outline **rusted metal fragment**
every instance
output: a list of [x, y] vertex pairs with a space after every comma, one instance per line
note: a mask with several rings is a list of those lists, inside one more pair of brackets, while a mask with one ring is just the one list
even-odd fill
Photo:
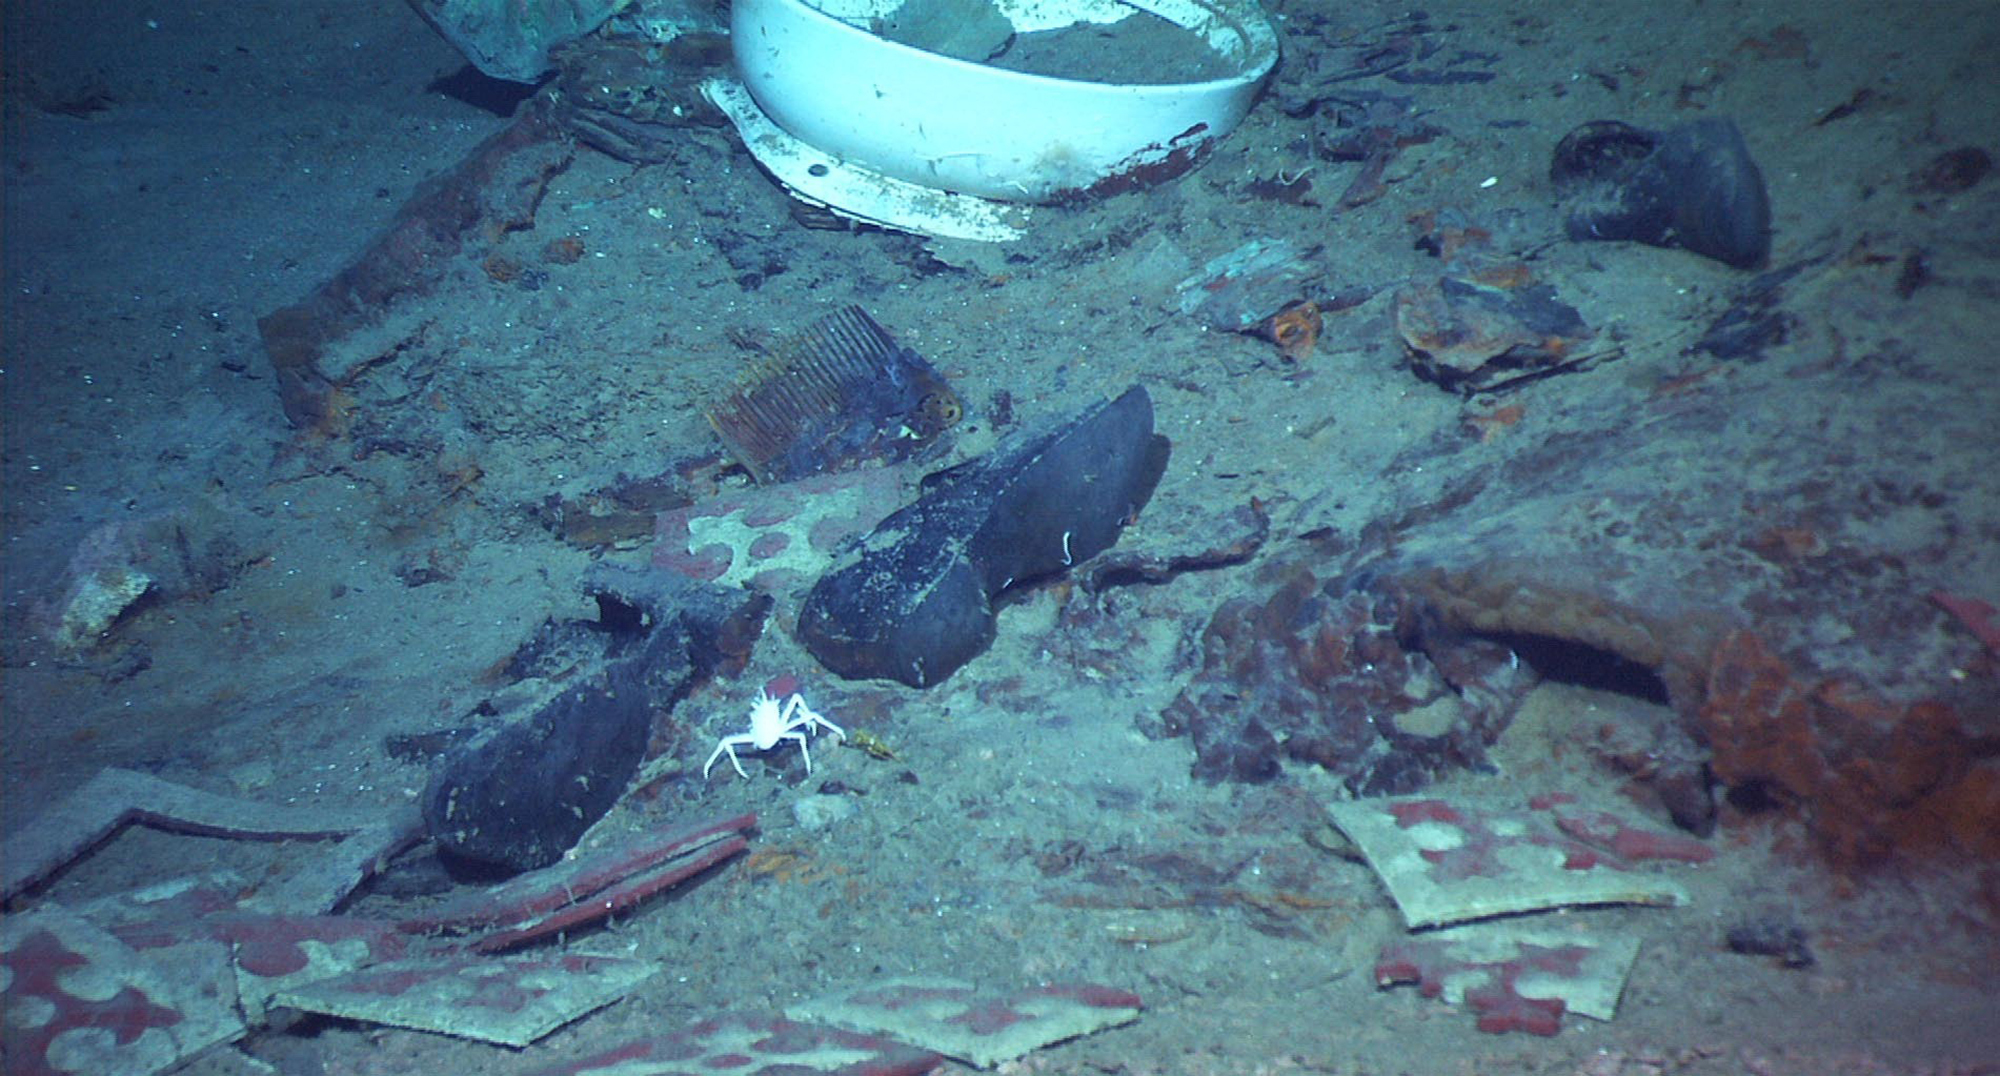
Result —
[[397, 925], [408, 933], [497, 926], [470, 944], [473, 950], [486, 953], [506, 951], [617, 914], [748, 849], [745, 833], [756, 825], [754, 813], [693, 825], [531, 872], [456, 903]]
[[[1090, 591], [1137, 583], [1162, 583], [1184, 572], [1203, 571], [1245, 563], [1256, 555], [1270, 535], [1270, 519], [1265, 506], [1254, 498], [1218, 517], [1210, 518], [1201, 532], [1209, 538], [1209, 544], [1198, 548], [1162, 548], [1169, 543], [1159, 538], [1141, 539], [1133, 549], [1113, 549], [1088, 562], [1080, 576], [1081, 586]], [[1181, 542], [1181, 533], [1173, 534], [1174, 543]]]
[[1388, 580], [1322, 580], [1302, 564], [1283, 569], [1268, 599], [1237, 598], [1219, 607], [1202, 636], [1202, 671], [1161, 715], [1166, 734], [1188, 733], [1195, 745], [1195, 775], [1205, 780], [1263, 781], [1277, 777], [1281, 757], [1322, 766], [1359, 796], [1411, 792], [1450, 769], [1487, 769], [1486, 749], [1511, 720], [1514, 707], [1533, 682], [1532, 673], [1511, 660], [1507, 646], [1454, 630], [1409, 589]]
[[1531, 284], [1507, 289], [1447, 276], [1434, 281], [1405, 287], [1395, 295], [1395, 324], [1411, 365], [1421, 378], [1466, 395], [1518, 385], [1527, 378], [1579, 367], [1578, 346], [1593, 335], [1576, 310], [1558, 300], [1552, 286]]
[[1820, 677], [1794, 666], [1754, 632], [1740, 630], [1725, 637], [1715, 651], [1697, 720], [1713, 751], [1713, 772], [1719, 781], [1774, 804], [1800, 821], [1815, 850], [1840, 869], [1876, 868], [1899, 857], [1938, 855], [1987, 862], [2000, 861], [2000, 768], [1992, 751], [1995, 719], [1932, 699], [1899, 704], [1844, 676]]
[[422, 338], [427, 324], [408, 302], [431, 292], [469, 242], [531, 227], [548, 183], [569, 164], [575, 152], [549, 118], [548, 106], [538, 101], [527, 106], [515, 122], [480, 145], [459, 166], [422, 184], [389, 226], [361, 255], [308, 297], [258, 319], [259, 332], [275, 372], [284, 413], [294, 426], [332, 436], [345, 433], [353, 421], [358, 385], [372, 367], [391, 361]]
[[850, 470], [868, 463], [894, 463], [937, 455], [947, 447], [946, 434], [963, 417], [963, 405], [942, 375], [916, 351], [902, 346], [861, 307], [850, 306], [825, 317], [776, 347], [769, 360], [706, 417], [729, 453], [763, 485]]

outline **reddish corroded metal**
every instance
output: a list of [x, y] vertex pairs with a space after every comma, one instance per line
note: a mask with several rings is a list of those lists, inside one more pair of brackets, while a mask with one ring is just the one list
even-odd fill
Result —
[[1203, 161], [1212, 150], [1216, 140], [1206, 137], [1208, 124], [1198, 123], [1163, 143], [1156, 143], [1143, 148], [1085, 188], [1058, 193], [1049, 200], [1055, 204], [1075, 204], [1158, 185], [1186, 174]]
[[502, 948], [606, 916], [747, 848], [742, 834], [756, 824], [756, 815], [748, 813], [724, 820], [693, 826], [533, 871], [429, 913], [399, 922], [397, 928], [409, 934], [500, 927], [506, 931], [482, 939], [476, 944], [483, 949]]

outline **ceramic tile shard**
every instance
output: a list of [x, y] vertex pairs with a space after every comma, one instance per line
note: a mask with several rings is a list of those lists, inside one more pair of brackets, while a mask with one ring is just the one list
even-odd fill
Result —
[[254, 909], [233, 895], [248, 887], [243, 880], [222, 872], [214, 875], [181, 879], [79, 905], [76, 911], [140, 953], [155, 958], [194, 943], [212, 942], [223, 946], [234, 969], [236, 999], [245, 1018], [254, 1023], [264, 1021], [271, 996], [282, 989], [352, 971], [362, 966], [404, 956], [407, 942], [390, 923], [351, 916], [270, 914]]
[[364, 863], [404, 840], [409, 828], [394, 813], [373, 808], [353, 809], [265, 804], [200, 791], [133, 770], [105, 769], [57, 805], [44, 812], [6, 842], [0, 876], [0, 898], [10, 898], [44, 880], [127, 824], [140, 823], [166, 830], [206, 836], [275, 840], [355, 840], [367, 855], [333, 855], [338, 870], [317, 873], [295, 897], [326, 911], [366, 876]]
[[1379, 987], [1415, 982], [1423, 996], [1466, 1007], [1477, 1013], [1479, 1030], [1491, 1033], [1521, 1031], [1542, 1035], [1556, 1035], [1566, 1012], [1606, 1021], [1614, 1018], [1623, 986], [1638, 952], [1639, 940], [1626, 936], [1600, 936], [1506, 923], [1458, 927], [1391, 942], [1383, 948], [1375, 973]]
[[146, 1076], [169, 1069], [204, 1049], [240, 1037], [247, 1028], [237, 1009], [229, 946], [219, 941], [197, 940], [144, 954], [81, 917], [57, 906], [9, 915], [0, 924], [0, 1002], [7, 1016], [0, 1024], [0, 1047], [8, 1073], [20, 1076]]
[[674, 1034], [631, 1041], [603, 1053], [538, 1071], [534, 1076], [709, 1076], [715, 1072], [784, 1073], [794, 1076], [921, 1076], [944, 1062], [940, 1054], [884, 1039], [771, 1015], [731, 1014], [701, 1020]]
[[567, 1023], [620, 998], [664, 969], [655, 962], [580, 953], [558, 953], [496, 958], [460, 953], [384, 963], [278, 992], [273, 1002], [308, 1011], [519, 1047], [527, 1045]]
[[[576, 953], [497, 958], [489, 954], [595, 921], [635, 904], [742, 851], [753, 814], [648, 837], [518, 878], [423, 917], [397, 923], [347, 916], [266, 913], [237, 898], [246, 883], [226, 874], [186, 879], [93, 901], [73, 911], [53, 905], [7, 918], [0, 942], [8, 1018], [3, 1027], [8, 1072], [149, 1076], [263, 1021], [275, 1005], [519, 1046], [626, 994], [659, 970], [656, 964]], [[474, 933], [471, 939], [425, 943], [409, 934]], [[426, 943], [451, 948], [421, 956], [407, 954]], [[71, 992], [77, 982], [94, 984], [84, 993]]]
[[975, 984], [950, 978], [914, 977], [889, 980], [833, 994], [791, 1007], [786, 1014], [794, 1019], [820, 1021], [914, 1043], [987, 1069], [1050, 1044], [1136, 1020], [1143, 1005], [1137, 994], [1097, 985], [1047, 984], [1009, 992], [983, 989]]
[[655, 566], [699, 580], [780, 595], [809, 586], [832, 562], [834, 551], [845, 541], [868, 532], [902, 504], [904, 467], [884, 467], [810, 478], [723, 494], [700, 503], [663, 512], [657, 516]]
[[1611, 812], [1582, 808], [1567, 793], [1534, 797], [1522, 808], [1477, 800], [1415, 796], [1333, 803], [1327, 808], [1335, 824], [1352, 839], [1384, 883], [1411, 928], [1424, 928], [1492, 916], [1576, 905], [1622, 903], [1677, 905], [1687, 901], [1685, 890], [1670, 878], [1634, 869], [1645, 860], [1705, 863], [1714, 853], [1697, 839], [1640, 827]]

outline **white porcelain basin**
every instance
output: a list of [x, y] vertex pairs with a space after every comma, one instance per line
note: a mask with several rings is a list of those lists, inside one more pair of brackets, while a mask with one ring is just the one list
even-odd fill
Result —
[[[1256, 0], [925, 0], [932, 5], [969, 4], [979, 24], [1014, 28], [1005, 43], [1067, 41], [1070, 68], [1061, 76], [1006, 69], [995, 62], [960, 58], [891, 39], [906, 0], [734, 0], [731, 33], [740, 78], [754, 102], [779, 129], [841, 164], [940, 191], [1015, 202], [1048, 202], [1116, 191], [1172, 178], [1194, 166], [1247, 112], [1279, 56], [1276, 35]], [[1143, 81], [1100, 80], [1087, 49], [1101, 45], [1105, 72], [1143, 70]], [[1163, 65], [1117, 51], [1135, 41], [1147, 41]], [[1184, 76], [1170, 60], [1191, 58]], [[1090, 37], [1054, 38], [1063, 29]]]

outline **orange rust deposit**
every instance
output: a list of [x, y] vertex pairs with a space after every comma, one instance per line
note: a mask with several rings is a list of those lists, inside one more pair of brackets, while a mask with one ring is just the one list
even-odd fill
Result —
[[1500, 407], [1490, 412], [1469, 415], [1464, 419], [1467, 428], [1474, 432], [1482, 443], [1490, 441], [1502, 431], [1518, 423], [1525, 415], [1525, 406], [1517, 403]]
[[574, 264], [582, 258], [585, 252], [585, 243], [580, 237], [572, 235], [550, 240], [544, 247], [542, 253], [543, 260], [549, 263], [565, 265]]
[[1771, 526], [1745, 541], [1745, 548], [1773, 564], [1791, 564], [1823, 555], [1829, 550], [1826, 543], [1812, 528], [1801, 526]]
[[494, 253], [487, 256], [482, 263], [482, 267], [487, 276], [497, 283], [510, 284], [519, 280], [523, 270], [519, 262], [502, 254]]
[[1517, 261], [1481, 266], [1472, 271], [1471, 279], [1486, 286], [1503, 289], [1517, 289], [1533, 284], [1536, 278], [1528, 265]]
[[742, 861], [742, 872], [755, 880], [769, 879], [779, 883], [811, 883], [831, 875], [845, 874], [845, 869], [839, 865], [818, 862], [810, 850], [795, 845], [753, 849]]
[[1712, 377], [1716, 377], [1722, 373], [1723, 366], [1711, 366], [1689, 372], [1665, 378], [1656, 383], [1649, 392], [1652, 397], [1657, 398], [1676, 395], [1703, 386]]
[[1275, 344], [1281, 356], [1290, 361], [1302, 361], [1313, 352], [1324, 321], [1318, 303], [1310, 300], [1301, 300], [1289, 304], [1265, 320], [1255, 331], [1258, 336]]
[[1759, 792], [1799, 819], [1816, 849], [1835, 867], [1851, 872], [1884, 865], [1894, 860], [1946, 854], [1992, 863], [2000, 859], [2000, 758], [1981, 753], [1957, 711], [1940, 701], [1895, 704], [1846, 679], [1803, 679], [1755, 633], [1740, 630], [1723, 639], [1713, 660], [1698, 721], [1713, 751], [1714, 776], [1734, 790]]

